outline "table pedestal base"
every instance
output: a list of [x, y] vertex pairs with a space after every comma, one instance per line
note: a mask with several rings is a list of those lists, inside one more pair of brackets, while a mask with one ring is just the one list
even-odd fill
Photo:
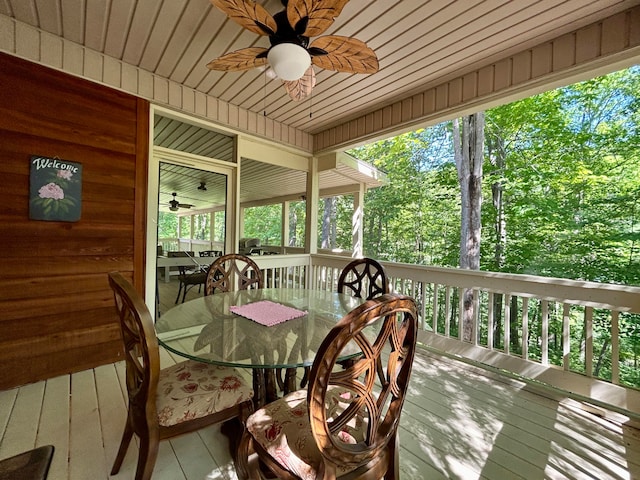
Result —
[[[279, 398], [278, 391], [279, 383], [276, 378], [277, 369], [263, 369], [255, 368], [253, 371], [253, 385], [254, 395], [253, 400], [255, 409], [259, 409], [266, 404], [274, 401]], [[296, 390], [296, 368], [287, 368], [285, 372], [285, 378], [281, 388], [284, 395]]]

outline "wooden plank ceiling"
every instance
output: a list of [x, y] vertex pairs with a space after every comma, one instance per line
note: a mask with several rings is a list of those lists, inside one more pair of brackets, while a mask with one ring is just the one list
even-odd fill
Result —
[[[380, 72], [370, 75], [348, 74], [316, 69], [317, 83], [311, 100], [296, 102], [289, 99], [278, 80], [270, 80], [259, 69], [226, 73], [207, 70], [206, 63], [222, 54], [249, 46], [268, 46], [268, 40], [242, 28], [205, 0], [1, 0], [0, 13], [169, 79], [248, 110], [267, 115], [277, 121], [313, 134], [474, 69], [579, 28], [638, 4], [637, 0], [352, 0], [324, 34], [351, 36], [364, 41], [375, 50], [380, 62]], [[258, 0], [272, 15], [283, 8], [281, 0]]]

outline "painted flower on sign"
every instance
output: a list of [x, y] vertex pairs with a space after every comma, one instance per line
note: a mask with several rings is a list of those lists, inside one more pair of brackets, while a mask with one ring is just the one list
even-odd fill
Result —
[[67, 170], [58, 170], [57, 175], [58, 178], [62, 178], [67, 180], [71, 180], [73, 174], [71, 171]]
[[49, 198], [57, 200], [61, 200], [64, 199], [64, 192], [62, 188], [58, 185], [52, 182], [50, 182], [40, 188], [38, 192], [40, 198]]

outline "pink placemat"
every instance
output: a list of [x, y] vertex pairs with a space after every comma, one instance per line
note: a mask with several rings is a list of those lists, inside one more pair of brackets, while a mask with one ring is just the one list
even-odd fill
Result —
[[277, 303], [266, 300], [240, 306], [232, 306], [228, 309], [233, 313], [244, 317], [266, 326], [271, 326], [304, 316], [309, 312], [303, 311]]

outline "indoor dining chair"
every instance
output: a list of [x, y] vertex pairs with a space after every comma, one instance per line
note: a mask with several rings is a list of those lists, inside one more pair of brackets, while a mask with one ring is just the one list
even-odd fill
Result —
[[[159, 441], [171, 437], [196, 430], [212, 424], [235, 419], [239, 420], [239, 434], [243, 431], [246, 418], [253, 411], [252, 390], [236, 369], [189, 360], [161, 369], [158, 343], [152, 318], [142, 298], [127, 279], [117, 272], [111, 272], [109, 276], [109, 283], [113, 292], [121, 330], [126, 368], [126, 383], [128, 398], [128, 412], [120, 446], [110, 475], [118, 474], [134, 433], [139, 437], [139, 449], [135, 480], [147, 480], [151, 478], [158, 452]], [[236, 467], [239, 472], [246, 472], [246, 440], [239, 445]]]
[[[415, 352], [417, 335], [417, 315], [415, 302], [412, 298], [398, 295], [386, 294], [366, 302], [352, 310], [328, 334], [318, 350], [311, 371], [308, 389], [296, 391], [259, 409], [248, 418], [245, 434], [249, 437], [249, 474], [251, 479], [259, 479], [261, 470], [268, 469], [279, 479], [399, 479], [399, 448], [398, 427], [402, 408], [407, 392]], [[355, 362], [344, 370], [336, 369], [337, 360], [347, 352], [352, 355], [354, 351], [345, 349], [358, 345], [359, 356]], [[369, 326], [379, 333], [364, 333]]]
[[250, 258], [244, 255], [238, 254], [228, 254], [217, 258], [209, 267], [207, 274], [205, 286], [205, 295], [210, 295], [216, 292], [226, 292], [238, 290], [245, 290], [255, 288], [263, 288], [263, 278], [262, 273], [256, 263]]

